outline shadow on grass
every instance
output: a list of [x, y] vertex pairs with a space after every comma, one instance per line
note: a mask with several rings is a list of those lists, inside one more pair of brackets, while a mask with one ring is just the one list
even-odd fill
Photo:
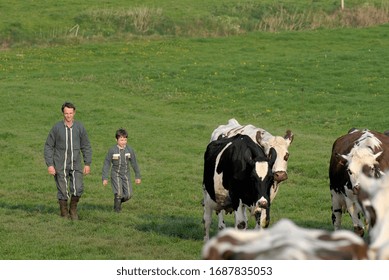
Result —
[[318, 229], [330, 231], [333, 231], [333, 227], [331, 222], [329, 221], [319, 221], [306, 219], [306, 220], [292, 221], [297, 225], [300, 227], [308, 229]]
[[153, 232], [158, 234], [165, 235], [171, 237], [175, 237], [183, 239], [194, 240], [203, 240], [203, 226], [200, 219], [190, 218], [183, 216], [177, 216], [171, 215], [163, 217], [159, 217], [147, 215], [142, 217], [145, 222], [136, 226], [137, 230], [145, 232]]
[[[1, 201], [0, 204], [0, 208], [7, 210], [15, 211], [16, 210], [23, 211], [30, 214], [46, 214], [59, 213], [59, 204], [55, 201], [49, 205], [42, 204], [38, 203], [37, 204], [25, 203], [9, 203]], [[96, 211], [109, 212], [113, 212], [112, 206], [110, 205], [99, 204], [85, 203], [80, 202], [77, 208], [81, 211]]]
[[36, 203], [38, 204], [24, 204], [20, 203], [18, 204], [12, 203], [0, 202], [0, 208], [7, 210], [15, 211], [16, 210], [23, 211], [30, 214], [37, 213], [42, 214], [46, 214], [56, 212], [60, 211], [59, 210], [59, 208], [52, 205], [47, 205]]

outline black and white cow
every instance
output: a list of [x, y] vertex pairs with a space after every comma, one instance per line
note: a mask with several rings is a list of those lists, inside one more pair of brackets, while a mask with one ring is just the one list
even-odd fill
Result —
[[[205, 235], [203, 240], [208, 241], [213, 211], [219, 212], [223, 210], [230, 212], [237, 210], [241, 202], [251, 207], [253, 214], [270, 206], [270, 189], [273, 183], [273, 178], [271, 170], [275, 159], [275, 150], [271, 147], [268, 157], [262, 150], [248, 135], [239, 135], [229, 138], [222, 138], [209, 143], [205, 152], [204, 157], [203, 189], [204, 195], [204, 214], [203, 219]], [[242, 219], [238, 213], [235, 217], [236, 220]]]
[[[279, 190], [279, 184], [288, 178], [287, 171], [287, 164], [289, 157], [289, 153], [288, 149], [294, 138], [293, 133], [288, 129], [284, 137], [278, 136], [274, 136], [263, 128], [258, 128], [251, 124], [245, 125], [241, 125], [236, 119], [231, 118], [226, 125], [219, 125], [212, 133], [210, 141], [214, 141], [222, 137], [232, 137], [238, 134], [247, 135], [264, 150], [264, 151], [267, 156], [272, 148], [276, 151], [276, 156], [272, 171], [274, 178], [274, 182], [270, 192], [270, 202], [272, 202], [276, 196]], [[270, 220], [270, 208], [260, 210], [262, 211], [256, 215], [256, 228], [269, 226]], [[238, 222], [235, 226], [241, 229], [247, 228], [247, 220], [245, 207], [244, 205], [240, 205], [235, 214], [243, 218], [242, 220]], [[219, 229], [225, 228], [225, 225], [223, 215], [223, 211], [221, 211], [218, 216]]]
[[382, 176], [383, 172], [389, 168], [389, 137], [384, 134], [366, 129], [365, 130], [351, 129], [347, 134], [340, 137], [333, 144], [329, 168], [330, 189], [332, 202], [332, 220], [335, 230], [341, 229], [341, 222], [342, 214], [346, 208], [352, 219], [355, 234], [363, 236], [365, 231], [365, 222], [368, 226], [367, 221], [362, 221], [360, 215], [362, 211], [361, 205], [358, 201], [358, 194], [360, 187], [360, 177], [363, 174], [369, 177], [378, 178]]

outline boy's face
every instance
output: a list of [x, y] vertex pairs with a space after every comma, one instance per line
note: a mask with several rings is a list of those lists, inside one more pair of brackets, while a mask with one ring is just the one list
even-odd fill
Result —
[[127, 142], [127, 138], [123, 137], [124, 136], [119, 136], [118, 140], [117, 138], [117, 143], [119, 147], [124, 148], [126, 146]]

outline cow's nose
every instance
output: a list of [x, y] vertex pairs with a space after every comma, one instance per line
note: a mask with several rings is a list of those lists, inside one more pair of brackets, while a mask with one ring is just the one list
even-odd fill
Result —
[[284, 171], [276, 171], [274, 174], [274, 181], [279, 182], [281, 182], [287, 179], [288, 177], [287, 173]]
[[353, 186], [352, 190], [354, 195], [358, 195], [360, 191], [360, 185], [358, 184], [354, 186]]
[[257, 205], [258, 203], [258, 207], [263, 208], [267, 208], [268, 204], [267, 198], [266, 200], [264, 197], [260, 197], [262, 198], [258, 201]]

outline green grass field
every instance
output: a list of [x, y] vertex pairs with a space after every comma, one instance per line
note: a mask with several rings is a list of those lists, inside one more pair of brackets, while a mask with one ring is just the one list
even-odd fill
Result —
[[[154, 36], [119, 40], [93, 40], [67, 44], [45, 45], [16, 45], [0, 50], [0, 95], [1, 99], [0, 146], [1, 150], [0, 173], [0, 245], [1, 259], [61, 259], [91, 260], [142, 259], [192, 260], [200, 258], [203, 244], [202, 215], [202, 189], [203, 155], [213, 129], [234, 117], [242, 124], [250, 123], [266, 129], [275, 135], [283, 135], [288, 128], [296, 135], [290, 149], [289, 174], [272, 206], [272, 224], [283, 218], [290, 218], [300, 226], [332, 230], [328, 176], [328, 165], [332, 142], [353, 127], [383, 131], [389, 129], [386, 117], [389, 99], [388, 84], [389, 24], [374, 27], [272, 32], [251, 32], [230, 36], [202, 37]], [[79, 204], [79, 222], [60, 219], [54, 180], [47, 173], [43, 157], [43, 146], [51, 126], [62, 118], [60, 107], [64, 101], [72, 101], [77, 107], [76, 118], [87, 127], [93, 150], [92, 175], [85, 177], [85, 193]], [[109, 186], [104, 188], [101, 182], [101, 170], [107, 149], [115, 143], [114, 134], [118, 127], [126, 127], [130, 132], [129, 143], [136, 151], [142, 174], [142, 184], [134, 187], [134, 196], [119, 215], [113, 212], [113, 195]], [[185, 16], [178, 11], [190, 11], [191, 15], [203, 15], [217, 4], [208, 5], [209, 1], [198, 1], [196, 6], [184, 1], [175, 8], [166, 1], [161, 2], [169, 17], [184, 20]], [[14, 11], [4, 20], [35, 26], [48, 21], [47, 17], [40, 18], [39, 9], [29, 6], [17, 16], [16, 4]], [[69, 7], [60, 24], [74, 18], [85, 5], [91, 8], [110, 7], [114, 4], [89, 0], [80, 4], [68, 2]], [[305, 1], [330, 10], [338, 1], [325, 6], [324, 1]], [[58, 5], [45, 5], [45, 10], [62, 11]], [[344, 217], [344, 227], [351, 229], [350, 218]], [[216, 235], [216, 217], [211, 234]], [[156, 7], [158, 2], [149, 1], [150, 7]], [[40, 0], [28, 3], [39, 7]], [[363, 1], [344, 1], [356, 5]], [[1, 3], [3, 7], [11, 8], [11, 4]], [[232, 226], [231, 214], [226, 221]], [[50, 20], [57, 21], [54, 12]]]

